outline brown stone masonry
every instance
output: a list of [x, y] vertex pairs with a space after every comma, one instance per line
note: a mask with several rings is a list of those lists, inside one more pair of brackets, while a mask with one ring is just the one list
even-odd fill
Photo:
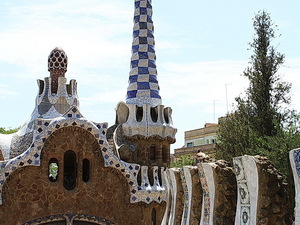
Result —
[[[160, 224], [164, 213], [165, 204], [152, 203], [148, 205], [143, 203], [133, 204], [129, 203], [130, 196], [127, 182], [122, 174], [118, 171], [112, 168], [105, 168], [103, 160], [98, 144], [92, 135], [83, 129], [72, 127], [67, 127], [59, 130], [52, 134], [46, 141], [42, 151], [41, 167], [24, 167], [17, 170], [12, 173], [4, 185], [3, 192], [3, 205], [0, 206], [0, 225], [19, 225], [35, 219], [65, 213], [82, 213], [107, 219], [118, 225], [139, 225], [143, 224], [150, 225], [152, 212], [155, 208], [156, 224]], [[64, 153], [69, 150], [73, 151], [76, 156], [76, 181], [75, 188], [71, 190], [67, 190], [64, 186]], [[58, 163], [58, 176], [56, 181], [49, 180], [49, 163], [52, 159], [56, 159]], [[90, 165], [88, 181], [83, 180], [83, 160], [89, 160]]]

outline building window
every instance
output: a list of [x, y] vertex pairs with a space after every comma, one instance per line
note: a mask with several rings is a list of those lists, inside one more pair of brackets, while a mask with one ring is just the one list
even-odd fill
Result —
[[76, 184], [76, 155], [74, 151], [69, 150], [65, 152], [64, 157], [64, 179], [63, 183], [64, 187], [68, 190], [71, 190], [75, 188]]
[[143, 107], [136, 107], [136, 118], [137, 122], [141, 122], [143, 118]]
[[153, 108], [151, 107], [150, 113], [152, 121], [155, 122], [157, 122], [158, 118], [158, 111], [157, 107]]
[[84, 160], [83, 158], [82, 165], [82, 178], [83, 182], [88, 182], [90, 177], [90, 162], [89, 160], [85, 158]]
[[166, 123], [169, 124], [170, 120], [169, 122], [169, 114], [168, 109], [170, 108], [165, 108], [164, 111], [164, 118]]
[[49, 161], [48, 174], [49, 172], [48, 177], [51, 182], [56, 182], [58, 178], [58, 171], [59, 169], [58, 164], [58, 160], [54, 158], [51, 158]]
[[193, 147], [193, 142], [188, 142], [187, 145], [187, 147]]
[[151, 146], [150, 149], [150, 160], [152, 161], [156, 161], [156, 147], [155, 146]]

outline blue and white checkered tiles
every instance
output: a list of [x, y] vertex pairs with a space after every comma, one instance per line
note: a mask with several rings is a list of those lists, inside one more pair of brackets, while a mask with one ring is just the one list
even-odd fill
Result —
[[129, 84], [127, 92], [126, 104], [136, 104], [140, 106], [144, 104], [150, 104], [151, 106], [155, 106], [161, 104], [161, 98], [159, 94], [159, 87], [157, 79], [157, 75], [156, 64], [155, 62], [156, 58], [154, 47], [155, 43], [153, 33], [152, 11], [151, 0], [136, 0], [135, 3], [134, 24], [133, 33], [132, 54], [131, 61], [131, 67], [129, 79]]

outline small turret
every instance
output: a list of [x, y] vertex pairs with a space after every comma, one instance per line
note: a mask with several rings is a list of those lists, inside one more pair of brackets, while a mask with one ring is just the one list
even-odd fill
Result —
[[65, 76], [67, 70], [68, 58], [63, 49], [56, 47], [51, 52], [48, 58], [48, 70], [50, 73], [50, 77], [47, 77], [42, 80], [37, 80], [39, 88], [38, 94], [37, 94], [35, 107], [29, 119], [24, 124], [18, 132], [6, 137], [4, 142], [4, 138], [1, 138], [0, 143], [0, 151], [1, 149], [5, 160], [18, 156], [28, 148], [29, 144], [32, 142], [34, 126], [36, 120], [41, 118], [46, 119], [52, 119], [63, 115], [73, 106], [79, 107], [79, 103], [77, 93], [77, 84], [75, 80], [71, 80], [68, 85]]
[[51, 92], [53, 93], [57, 93], [58, 85], [58, 77], [65, 77], [65, 74], [67, 70], [68, 60], [68, 58], [66, 54], [62, 48], [56, 47], [56, 48], [52, 50], [48, 57], [48, 71], [50, 72], [51, 84]]

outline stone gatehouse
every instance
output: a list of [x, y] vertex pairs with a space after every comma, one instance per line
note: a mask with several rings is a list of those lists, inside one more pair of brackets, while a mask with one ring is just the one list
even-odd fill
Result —
[[35, 107], [29, 119], [17, 133], [6, 135], [0, 134], [0, 151], [2, 156], [0, 163], [0, 225], [60, 225], [64, 224], [73, 225], [107, 224], [130, 225], [146, 225], [161, 224], [166, 208], [167, 195], [165, 171], [170, 162], [170, 144], [174, 143], [176, 130], [172, 124], [172, 111], [170, 107], [165, 107], [160, 96], [156, 70], [151, 0], [135, 0], [134, 22], [131, 64], [126, 101], [117, 104], [115, 125], [110, 126], [106, 123], [95, 123], [84, 117], [80, 112], [76, 81], [72, 80], [68, 82], [66, 77], [68, 58], [63, 49], [57, 47], [50, 52], [48, 59], [48, 69], [50, 76], [38, 81], [38, 90]]

